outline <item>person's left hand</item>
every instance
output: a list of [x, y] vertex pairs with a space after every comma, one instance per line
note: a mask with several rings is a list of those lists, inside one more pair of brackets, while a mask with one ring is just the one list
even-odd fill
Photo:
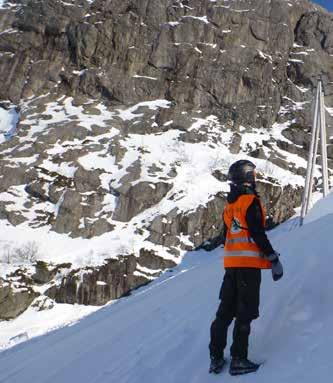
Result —
[[272, 277], [274, 281], [276, 281], [282, 278], [283, 274], [283, 268], [282, 264], [279, 259], [280, 254], [275, 251], [273, 253], [266, 257], [272, 264]]

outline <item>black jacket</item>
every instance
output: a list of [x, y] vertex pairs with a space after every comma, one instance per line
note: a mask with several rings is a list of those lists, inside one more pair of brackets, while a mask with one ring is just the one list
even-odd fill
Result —
[[[265, 228], [262, 223], [262, 213], [260, 205], [257, 199], [254, 199], [252, 203], [249, 207], [246, 214], [246, 220], [248, 227], [250, 236], [266, 256], [271, 255], [274, 251], [268, 238], [265, 232]], [[243, 186], [237, 186], [231, 185], [231, 189], [227, 197], [227, 201], [231, 203], [235, 202], [239, 196], [246, 194], [253, 194], [259, 197], [254, 188]], [[225, 242], [227, 226], [224, 223], [223, 242]]]

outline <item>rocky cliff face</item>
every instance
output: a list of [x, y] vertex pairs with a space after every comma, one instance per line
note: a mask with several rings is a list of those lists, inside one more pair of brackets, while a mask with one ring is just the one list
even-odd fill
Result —
[[[59, 302], [78, 302], [86, 304], [102, 304], [157, 276], [153, 265], [145, 264], [146, 275], [134, 276], [141, 252], [155, 250], [150, 262], [159, 255], [173, 261], [160, 264], [159, 271], [178, 263], [184, 251], [218, 244], [225, 193], [228, 189], [226, 175], [229, 164], [240, 157], [251, 158], [257, 165], [260, 177], [259, 188], [268, 208], [271, 227], [292, 216], [300, 201], [311, 127], [311, 104], [318, 77], [323, 79], [326, 106], [333, 106], [333, 16], [306, 0], [214, 0], [94, 0], [43, 1], [13, 0], [0, 10], [0, 107], [3, 113], [17, 113], [19, 121], [0, 142], [0, 222], [36, 232], [57, 232], [65, 238], [90, 239], [92, 248], [98, 236], [108, 242], [108, 252], [98, 256], [100, 266], [107, 258], [121, 257], [94, 270], [78, 269], [73, 263], [61, 281], [45, 289], [47, 295]], [[333, 141], [329, 141], [329, 166], [333, 166]], [[321, 178], [316, 172], [316, 187], [320, 190]], [[332, 122], [328, 113], [329, 136]], [[125, 260], [120, 256], [132, 254]], [[129, 282], [122, 277], [129, 274]]]

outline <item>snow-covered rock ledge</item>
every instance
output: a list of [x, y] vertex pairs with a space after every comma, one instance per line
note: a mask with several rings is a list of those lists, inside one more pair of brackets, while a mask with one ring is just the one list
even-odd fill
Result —
[[[106, 259], [102, 265], [74, 269], [70, 263], [64, 264], [52, 265], [39, 261], [29, 267], [16, 269], [13, 273], [9, 273], [5, 279], [0, 279], [0, 320], [7, 320], [15, 318], [23, 312], [31, 305], [39, 310], [53, 309], [52, 301], [56, 303], [81, 304], [89, 306], [103, 305], [108, 302], [129, 294], [132, 290], [157, 278], [163, 271], [176, 265], [174, 261], [161, 258], [152, 251], [141, 249], [138, 256], [131, 254], [111, 259]], [[43, 303], [45, 298], [50, 298], [48, 306]]]

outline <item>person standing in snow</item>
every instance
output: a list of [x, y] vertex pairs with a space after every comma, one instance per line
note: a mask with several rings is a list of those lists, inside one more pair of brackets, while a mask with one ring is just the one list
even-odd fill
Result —
[[217, 311], [215, 320], [212, 322], [210, 330], [211, 337], [209, 346], [211, 363], [209, 372], [220, 373], [225, 362], [224, 357], [224, 348], [226, 348], [228, 327], [235, 317], [233, 333], [233, 343], [230, 350], [231, 356], [231, 362], [229, 372], [232, 375], [244, 374], [256, 371], [261, 366], [248, 360], [248, 345], [251, 321], [258, 318], [261, 276], [261, 269], [271, 269], [273, 280], [277, 282], [283, 275], [283, 268], [278, 253], [274, 251], [265, 233], [265, 213], [259, 197], [256, 191], [255, 178], [255, 165], [247, 160], [241, 160], [232, 164], [228, 173], [228, 178], [231, 183], [226, 205], [223, 213], [224, 225], [224, 261], [225, 273], [220, 292], [220, 304]]

